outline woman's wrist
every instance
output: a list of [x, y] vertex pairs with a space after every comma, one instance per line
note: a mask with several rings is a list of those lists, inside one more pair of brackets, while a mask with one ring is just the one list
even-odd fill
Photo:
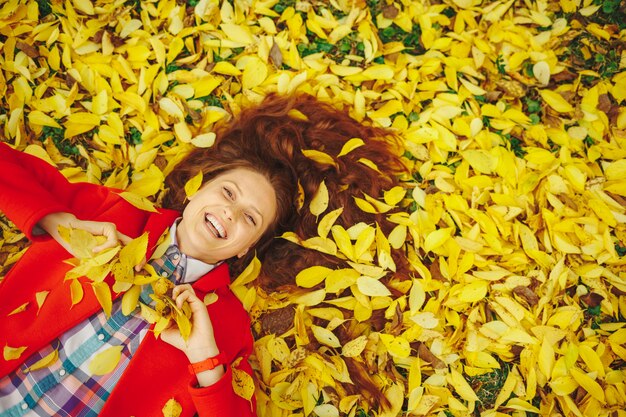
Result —
[[[199, 387], [205, 387], [213, 385], [223, 376], [225, 372], [223, 363], [212, 369], [205, 370], [197, 373], [196, 376]], [[191, 349], [185, 352], [190, 363], [193, 364], [201, 362], [219, 355], [219, 349], [215, 345], [201, 348]]]
[[73, 214], [65, 212], [54, 212], [56, 213], [51, 213], [42, 217], [36, 225], [36, 227], [42, 230], [51, 235], [55, 235], [58, 231], [58, 226], [62, 223], [66, 222], [68, 223], [76, 219], [76, 218]]
[[185, 353], [190, 363], [195, 363], [203, 361], [209, 358], [217, 356], [220, 352], [217, 346], [213, 345], [214, 346], [209, 346], [196, 348], [186, 349]]

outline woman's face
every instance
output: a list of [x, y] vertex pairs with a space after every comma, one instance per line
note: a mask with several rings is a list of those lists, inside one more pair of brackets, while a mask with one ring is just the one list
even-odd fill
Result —
[[211, 264], [236, 256], [241, 257], [256, 243], [274, 220], [276, 215], [277, 207], [275, 191], [264, 175], [250, 169], [236, 168], [223, 173], [204, 184], [196, 194], [191, 197], [189, 202], [183, 211], [182, 219], [178, 225], [176, 234], [180, 250], [187, 255]]

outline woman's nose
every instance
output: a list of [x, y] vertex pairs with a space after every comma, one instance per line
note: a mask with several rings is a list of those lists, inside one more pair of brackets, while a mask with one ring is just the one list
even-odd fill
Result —
[[238, 209], [235, 205], [228, 205], [224, 207], [224, 217], [230, 221], [234, 221], [235, 220], [239, 210]]

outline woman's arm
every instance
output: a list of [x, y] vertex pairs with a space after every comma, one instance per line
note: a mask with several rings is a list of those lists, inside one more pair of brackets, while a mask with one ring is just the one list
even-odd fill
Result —
[[[161, 338], [166, 342], [183, 351], [186, 355], [190, 363], [197, 363], [216, 356], [220, 353], [216, 343], [212, 324], [205, 305], [196, 295], [194, 290], [190, 284], [178, 285], [173, 289], [172, 296], [179, 308], [182, 308], [184, 301], [188, 302], [192, 312], [192, 330], [189, 338], [185, 342], [177, 328], [173, 328], [167, 329], [161, 333]], [[196, 374], [198, 382], [198, 386], [203, 387], [212, 385], [218, 381], [224, 374], [224, 367], [221, 365], [213, 369]]]
[[[219, 365], [213, 369], [196, 374], [197, 384], [193, 384], [190, 390], [199, 417], [255, 417], [254, 397], [250, 402], [236, 394], [233, 388], [233, 372], [230, 365]], [[212, 323], [204, 303], [198, 298], [190, 285], [186, 284], [174, 288], [173, 297], [180, 308], [184, 301], [188, 301], [192, 311], [192, 331], [186, 343], [182, 338], [178, 329], [168, 329], [161, 333], [161, 338], [184, 352], [191, 363], [196, 363], [215, 356], [220, 353], [215, 340]], [[245, 356], [237, 368], [247, 373], [252, 377], [253, 372]], [[238, 329], [232, 329], [235, 338]]]
[[0, 143], [0, 210], [21, 230], [32, 240], [38, 239], [38, 235], [32, 233], [38, 231], [37, 224], [47, 215], [54, 213], [71, 213], [79, 218], [87, 218], [99, 207], [107, 191], [101, 187], [92, 184], [82, 183], [70, 183], [57, 169], [46, 162], [36, 157], [13, 149], [4, 143]]
[[60, 212], [46, 215], [39, 222], [36, 227], [41, 229], [48, 234], [70, 253], [75, 256], [68, 242], [61, 237], [58, 228], [63, 227], [69, 229], [81, 229], [97, 236], [104, 236], [107, 240], [103, 243], [93, 248], [94, 253], [116, 246], [120, 242], [125, 245], [132, 240], [129, 236], [125, 235], [118, 231], [115, 224], [109, 222], [87, 221], [78, 219], [71, 213]]

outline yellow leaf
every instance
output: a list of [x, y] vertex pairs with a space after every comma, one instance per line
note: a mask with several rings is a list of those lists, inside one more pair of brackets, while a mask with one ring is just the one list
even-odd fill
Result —
[[326, 277], [325, 284], [326, 291], [329, 293], [338, 293], [343, 290], [355, 284], [358, 277], [360, 277], [360, 273], [353, 269], [342, 268], [333, 271]]
[[319, 221], [317, 229], [319, 237], [326, 238], [337, 218], [341, 215], [343, 211], [343, 207], [341, 207], [328, 213]]
[[161, 189], [163, 185], [164, 177], [163, 173], [156, 165], [152, 164], [149, 168], [139, 173], [133, 174], [132, 182], [125, 191], [132, 192], [144, 197], [148, 197], [153, 195]]
[[268, 342], [267, 347], [270, 353], [274, 359], [280, 362], [283, 362], [288, 359], [290, 352], [289, 348], [286, 342], [282, 338], [278, 337], [274, 337]]
[[561, 113], [574, 112], [574, 107], [568, 102], [558, 93], [551, 90], [538, 90], [543, 100], [551, 107], [558, 112]]
[[354, 249], [352, 245], [350, 237], [346, 230], [342, 226], [338, 225], [331, 226], [331, 232], [338, 249], [350, 260], [354, 260]]
[[107, 91], [103, 89], [97, 94], [93, 97], [92, 102], [92, 106], [91, 111], [97, 115], [105, 115], [108, 110], [108, 96]]
[[555, 353], [552, 344], [548, 339], [544, 339], [541, 346], [539, 353], [538, 359], [538, 363], [539, 369], [546, 379], [550, 380], [552, 376], [552, 371], [555, 362], [554, 357]]
[[151, 201], [144, 197], [128, 191], [124, 191], [118, 195], [135, 207], [145, 211], [152, 212], [158, 212], [154, 205]]
[[86, 259], [90, 258], [94, 255], [93, 250], [98, 244], [98, 239], [83, 229], [68, 229], [61, 226], [59, 228], [59, 232], [62, 238], [69, 243], [73, 253], [80, 259]]
[[43, 126], [55, 127], [60, 129], [61, 127], [53, 118], [49, 116], [38, 110], [34, 110], [29, 113], [28, 119], [31, 124]]
[[92, 288], [98, 301], [100, 304], [107, 317], [110, 317], [112, 306], [112, 302], [111, 291], [109, 287], [106, 283], [102, 282], [92, 282]]
[[340, 157], [346, 155], [359, 147], [364, 145], [365, 144], [363, 140], [359, 138], [352, 138], [346, 142], [343, 146], [340, 152], [336, 157]]
[[219, 74], [237, 76], [241, 75], [241, 71], [238, 69], [233, 65], [227, 61], [220, 61], [214, 66], [212, 71]]
[[237, 367], [242, 358], [238, 358], [231, 366], [232, 371], [233, 375], [232, 384], [234, 392], [239, 396], [249, 401], [250, 401], [254, 393], [255, 389], [254, 381], [252, 377], [246, 372], [242, 370]]
[[552, 390], [556, 395], [563, 396], [569, 395], [577, 389], [579, 385], [572, 377], [568, 376], [561, 377], [555, 378], [549, 381], [549, 385]]
[[428, 234], [425, 239], [424, 244], [424, 250], [428, 252], [439, 247], [445, 243], [450, 237], [452, 232], [452, 228], [443, 228], [434, 231]]
[[138, 265], [146, 259], [146, 255], [148, 242], [148, 232], [144, 232], [141, 236], [131, 240], [127, 245], [122, 248], [119, 254], [119, 259], [120, 263], [124, 264], [131, 269]]
[[197, 193], [201, 186], [203, 181], [203, 172], [199, 171], [196, 175], [187, 181], [184, 186], [185, 193], [188, 199], [191, 199], [192, 196]]
[[384, 199], [385, 203], [391, 206], [396, 206], [404, 197], [406, 193], [406, 189], [400, 186], [396, 186], [389, 190], [384, 192]]
[[302, 150], [302, 152], [306, 157], [322, 164], [331, 165], [336, 165], [335, 161], [331, 156], [326, 153], [316, 150]]
[[184, 143], [190, 143], [192, 139], [192, 133], [186, 121], [180, 121], [174, 124], [174, 133], [176, 138], [180, 141]]
[[5, 345], [4, 349], [3, 350], [3, 356], [6, 361], [18, 359], [21, 355], [27, 348], [26, 346], [16, 348]]
[[268, 73], [268, 69], [266, 64], [260, 59], [256, 57], [250, 57], [246, 62], [241, 80], [242, 86], [246, 89], [252, 89], [260, 85], [264, 82], [267, 77]]
[[73, 279], [70, 284], [70, 291], [72, 304], [71, 305], [73, 306], [77, 304], [81, 301], [82, 301], [84, 295], [84, 291], [82, 286], [80, 282], [76, 279]]
[[550, 71], [550, 67], [548, 63], [544, 61], [539, 61], [533, 65], [533, 76], [539, 81], [541, 85], [546, 86], [549, 84], [551, 72]]
[[219, 298], [217, 294], [213, 292], [210, 292], [205, 295], [203, 299], [203, 303], [207, 306], [212, 304], [216, 302], [218, 299]]
[[597, 372], [599, 377], [604, 377], [605, 373], [604, 366], [600, 358], [596, 352], [590, 347], [586, 345], [579, 345], [579, 352], [580, 356], [588, 367], [591, 372]]
[[161, 317], [155, 310], [146, 305], [142, 303], [140, 303], [141, 315], [148, 323], [153, 324], [157, 322]]
[[176, 310], [175, 320], [179, 329], [180, 333], [182, 337], [185, 341], [188, 339], [192, 329], [192, 324], [190, 320], [182, 311]]
[[367, 213], [374, 214], [378, 214], [379, 212], [371, 203], [365, 200], [355, 196], [353, 197], [357, 206], [363, 211]]
[[37, 306], [38, 306], [38, 314], [48, 295], [50, 291], [40, 291], [42, 292], [38, 292], [35, 294]]
[[570, 368], [570, 373], [574, 380], [594, 398], [602, 403], [605, 403], [605, 395], [603, 390], [600, 384], [599, 384], [587, 374], [575, 367]]
[[621, 181], [626, 180], [626, 159], [622, 159], [607, 164], [604, 169], [604, 173], [608, 181], [617, 181], [617, 180]]
[[410, 312], [412, 315], [416, 314], [418, 310], [422, 307], [423, 303], [425, 302], [426, 296], [422, 283], [418, 279], [413, 279], [413, 284], [409, 296], [409, 302]]
[[33, 371], [48, 367], [56, 362], [58, 358], [58, 350], [55, 349], [50, 353], [29, 367], [24, 370], [24, 373], [32, 372]]
[[357, 279], [357, 286], [359, 290], [364, 294], [370, 296], [387, 296], [392, 294], [387, 287], [382, 283], [378, 280], [370, 277], [362, 276]]
[[195, 146], [201, 148], [207, 148], [213, 146], [214, 143], [216, 138], [216, 134], [213, 132], [209, 132], [207, 133], [201, 134], [195, 137], [191, 140], [191, 143]]
[[313, 215], [318, 216], [326, 210], [328, 206], [329, 202], [329, 195], [328, 190], [324, 181], [322, 181], [319, 186], [318, 189], [312, 199], [310, 205], [310, 211]]
[[404, 225], [398, 225], [390, 232], [388, 239], [390, 244], [392, 248], [397, 249], [401, 248], [404, 244], [406, 239], [407, 233], [407, 227]]
[[350, 341], [343, 345], [342, 350], [342, 355], [348, 357], [357, 357], [361, 355], [367, 344], [368, 339], [366, 335], [362, 335]]
[[142, 287], [138, 285], [134, 285], [131, 289], [125, 292], [122, 299], [122, 310], [123, 314], [127, 316], [131, 314], [133, 310], [137, 307], [139, 298], [141, 294], [141, 289]]
[[29, 302], [26, 302], [24, 303], [10, 312], [7, 316], [10, 316], [25, 311], [29, 304]]
[[411, 352], [411, 348], [409, 342], [404, 338], [400, 336], [396, 337], [392, 335], [380, 333], [380, 338], [390, 354], [396, 357], [402, 358], [406, 358], [410, 356]]
[[121, 353], [123, 349], [123, 346], [112, 346], [96, 354], [90, 362], [88, 366], [89, 372], [93, 375], [104, 375], [113, 371], [117, 366], [121, 358]]
[[305, 198], [304, 190], [299, 180], [298, 181], [297, 186], [298, 190], [296, 199], [295, 203], [295, 207], [298, 213], [299, 213], [304, 204]]
[[287, 113], [287, 115], [291, 118], [298, 120], [304, 121], [308, 121], [309, 120], [307, 116], [300, 111], [296, 109], [290, 109]]
[[495, 157], [488, 152], [482, 149], [480, 150], [468, 150], [460, 153], [464, 159], [468, 161], [470, 165], [476, 172], [484, 174], [491, 174], [495, 169], [497, 167], [498, 161]]
[[255, 255], [252, 260], [235, 280], [231, 283], [231, 287], [243, 286], [248, 284], [255, 280], [258, 276], [261, 270], [261, 263]]
[[93, 15], [95, 12], [92, 2], [89, 0], [73, 0], [75, 6], [77, 10], [79, 10], [88, 15]]
[[301, 287], [306, 288], [311, 288], [317, 285], [323, 281], [332, 271], [331, 269], [320, 265], [316, 265], [302, 270], [296, 275], [296, 284]]
[[459, 299], [464, 302], [470, 302], [468, 303], [476, 302], [482, 300], [486, 296], [488, 289], [488, 282], [483, 280], [478, 280], [462, 286], [461, 291], [459, 295]]
[[162, 409], [163, 417], [178, 417], [181, 415], [182, 411], [182, 407], [174, 398], [170, 398], [166, 403]]
[[354, 255], [357, 259], [361, 259], [362, 255], [366, 253], [371, 247], [375, 240], [375, 229], [369, 226], [360, 233], [356, 240], [354, 247]]
[[231, 23], [222, 23], [220, 26], [223, 31], [226, 35], [228, 39], [238, 43], [242, 43], [242, 46], [248, 45], [254, 43], [254, 39], [251, 34], [249, 29], [247, 27]]
[[333, 332], [325, 328], [319, 326], [311, 325], [311, 329], [315, 338], [322, 344], [328, 346], [335, 348], [341, 347], [341, 344], [338, 338], [334, 334]]
[[376, 65], [370, 65], [363, 71], [361, 75], [367, 79], [374, 80], [389, 80], [393, 79], [394, 73], [394, 69], [392, 66], [384, 64], [380, 64]]
[[539, 409], [524, 401], [519, 398], [511, 398], [503, 407], [514, 409], [514, 410], [525, 411], [533, 413], [542, 413]]
[[467, 381], [458, 371], [454, 369], [450, 369], [450, 373], [446, 377], [447, 381], [452, 385], [456, 393], [461, 396], [464, 400], [469, 401], [477, 401], [480, 399], [478, 397]]

